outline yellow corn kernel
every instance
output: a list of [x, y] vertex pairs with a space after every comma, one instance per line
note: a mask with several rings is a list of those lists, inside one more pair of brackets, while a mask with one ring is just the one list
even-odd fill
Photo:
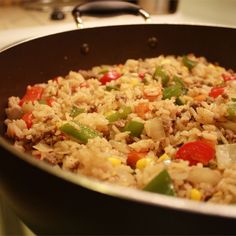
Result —
[[133, 86], [137, 86], [135, 85], [139, 84], [140, 80], [136, 79], [137, 78], [133, 78], [131, 79], [130, 79], [129, 83]]
[[143, 158], [139, 159], [136, 163], [136, 168], [141, 170], [145, 168], [151, 161], [151, 159], [149, 158]]
[[195, 188], [193, 188], [190, 193], [190, 198], [193, 200], [200, 201], [202, 197], [202, 193], [198, 190]]
[[159, 157], [158, 162], [162, 162], [163, 161], [168, 160], [171, 158], [165, 153]]
[[108, 158], [108, 159], [114, 167], [117, 166], [121, 165], [121, 160], [116, 157], [112, 157], [114, 156]]

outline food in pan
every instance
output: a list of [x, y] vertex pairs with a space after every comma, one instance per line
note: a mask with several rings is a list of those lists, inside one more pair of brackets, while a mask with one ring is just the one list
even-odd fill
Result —
[[65, 77], [59, 76], [41, 84], [29, 85], [22, 97], [10, 97], [6, 111], [7, 117], [5, 121], [7, 128], [7, 136], [12, 139], [15, 147], [20, 151], [30, 153], [35, 158], [76, 174], [80, 173], [98, 180], [158, 193], [200, 201], [231, 204], [236, 203], [236, 75], [232, 70], [228, 70], [216, 64], [210, 63], [204, 58], [191, 54], [183, 56], [162, 56], [141, 60], [128, 59], [124, 64], [116, 65], [103, 65], [87, 70], [72, 71]]

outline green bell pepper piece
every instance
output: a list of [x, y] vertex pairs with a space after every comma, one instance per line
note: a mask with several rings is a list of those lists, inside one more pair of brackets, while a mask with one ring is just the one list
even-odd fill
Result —
[[233, 104], [229, 104], [227, 108], [227, 112], [228, 118], [232, 119], [236, 117], [236, 103], [231, 103]]
[[167, 85], [169, 81], [169, 75], [168, 77], [167, 73], [165, 73], [161, 66], [158, 66], [155, 71], [153, 77], [153, 79], [158, 80], [158, 76], [159, 77], [161, 78], [161, 82], [163, 86], [163, 87], [167, 86]]
[[129, 131], [131, 135], [132, 136], [136, 137], [140, 137], [141, 134], [144, 128], [144, 124], [140, 122], [136, 121], [131, 121], [127, 123], [124, 128], [124, 131]]
[[153, 192], [167, 195], [172, 196], [176, 195], [175, 194], [173, 184], [169, 174], [165, 168], [163, 171], [162, 171], [149, 182], [143, 189], [143, 190]]
[[189, 59], [187, 56], [183, 56], [182, 61], [183, 64], [190, 70], [197, 65], [197, 62]]
[[73, 138], [82, 143], [86, 144], [88, 141], [88, 139], [94, 138], [100, 136], [100, 133], [93, 129], [85, 125], [79, 123], [75, 121], [72, 121], [76, 124], [71, 124], [70, 122], [66, 123], [60, 127], [60, 130], [67, 135]]
[[178, 96], [182, 95], [183, 89], [180, 85], [177, 84], [166, 88], [164, 88], [163, 93], [163, 99], [171, 99], [171, 97], [180, 97]]
[[107, 120], [111, 123], [122, 119], [126, 119], [128, 116], [132, 111], [131, 107], [125, 106], [122, 109], [121, 107], [121, 111], [116, 112], [106, 117]]
[[120, 88], [116, 85], [112, 86], [113, 85], [107, 85], [105, 89], [106, 91], [117, 90]]
[[80, 114], [85, 112], [85, 109], [83, 108], [79, 108], [75, 106], [73, 106], [70, 112], [70, 116], [74, 118], [75, 117]]

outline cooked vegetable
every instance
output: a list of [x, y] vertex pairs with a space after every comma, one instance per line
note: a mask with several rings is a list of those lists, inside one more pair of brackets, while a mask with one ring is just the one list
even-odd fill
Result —
[[175, 97], [177, 98], [182, 95], [185, 94], [186, 94], [187, 91], [181, 78], [180, 78], [176, 76], [174, 76], [173, 79], [175, 83], [174, 85], [164, 88], [163, 93], [163, 99], [172, 99], [170, 98]]
[[33, 116], [32, 112], [28, 112], [24, 114], [21, 119], [23, 119], [24, 120], [26, 124], [28, 129], [30, 129], [32, 127], [33, 121], [32, 120]]
[[90, 139], [100, 136], [100, 133], [93, 129], [85, 125], [81, 124], [77, 122], [70, 122], [66, 123], [60, 127], [60, 130], [67, 135], [73, 138], [82, 143], [86, 143], [85, 144], [89, 141], [87, 140]]
[[189, 181], [195, 185], [201, 184], [202, 183], [206, 183], [215, 186], [219, 181], [221, 177], [221, 176], [220, 172], [217, 170], [213, 170], [207, 167], [202, 167], [204, 168], [197, 166], [193, 166], [189, 172], [187, 179]]
[[214, 97], [212, 98], [216, 98], [224, 93], [224, 87], [214, 87], [216, 88], [212, 88], [209, 94], [209, 96]]
[[176, 195], [175, 194], [173, 184], [170, 176], [166, 169], [165, 169], [162, 171], [147, 184], [143, 189], [143, 190], [153, 192], [167, 195], [172, 196]]
[[231, 119], [235, 118], [236, 116], [236, 103], [230, 103], [232, 104], [228, 104], [227, 113], [228, 117]]
[[33, 102], [37, 100], [40, 100], [42, 96], [44, 89], [42, 87], [34, 86], [32, 87], [28, 89], [27, 89], [26, 93], [20, 101], [19, 104], [21, 107], [24, 103], [25, 102], [29, 102], [29, 101]]
[[200, 140], [196, 141], [186, 143], [182, 146], [179, 149], [176, 153], [176, 157], [177, 159], [181, 159], [189, 161], [190, 165], [195, 165], [200, 162], [201, 163], [205, 165], [207, 165], [208, 164], [210, 160], [214, 159], [215, 155], [215, 149], [210, 145], [204, 141]]
[[190, 59], [186, 56], [183, 56], [182, 63], [190, 70], [193, 68], [197, 65], [197, 62]]
[[46, 99], [42, 99], [38, 100], [39, 103], [45, 105], [52, 106], [52, 104], [54, 101], [54, 99], [52, 98], [48, 98]]
[[218, 145], [216, 147], [216, 156], [217, 164], [219, 168], [226, 168], [230, 166], [234, 163], [236, 163], [236, 143], [232, 144], [230, 144]]
[[163, 87], [167, 86], [167, 85], [169, 81], [169, 77], [167, 73], [165, 72], [161, 66], [158, 66], [155, 71], [153, 77], [153, 79], [158, 80], [158, 78], [161, 78], [161, 82]]
[[197, 201], [200, 201], [202, 197], [202, 193], [198, 190], [199, 189], [193, 188], [190, 193], [190, 199]]
[[236, 80], [236, 75], [227, 75], [223, 74], [222, 76], [225, 82], [229, 81]]
[[128, 116], [132, 111], [131, 107], [125, 106], [123, 107], [122, 107], [120, 111], [112, 113], [112, 114], [106, 117], [106, 118], [110, 123], [113, 122], [123, 119], [126, 119]]
[[75, 117], [79, 115], [80, 114], [85, 112], [85, 109], [83, 108], [79, 108], [75, 106], [73, 106], [70, 112], [70, 116], [74, 118]]
[[179, 87], [179, 84], [177, 84], [166, 88], [164, 88], [163, 93], [163, 99], [171, 99], [173, 97], [180, 97], [178, 96], [182, 95], [183, 91], [183, 89], [180, 85]]
[[144, 158], [145, 158], [145, 157], [147, 154], [147, 152], [142, 152], [132, 151], [128, 153], [127, 161], [127, 165], [128, 165], [133, 168], [137, 167], [136, 166], [136, 163], [140, 160]]
[[109, 71], [103, 75], [100, 79], [100, 83], [101, 81], [102, 85], [106, 85], [105, 84], [112, 81], [113, 80], [117, 80], [120, 76], [121, 78], [121, 74], [113, 70], [114, 71]]
[[147, 135], [155, 141], [159, 141], [163, 138], [165, 138], [165, 133], [163, 125], [161, 119], [155, 118], [154, 118], [145, 122], [145, 123], [144, 127]]
[[145, 114], [150, 111], [148, 103], [139, 103], [138, 105], [134, 107], [135, 114], [136, 112], [138, 116], [142, 118], [144, 118]]
[[136, 137], [140, 137], [141, 134], [144, 128], [144, 124], [140, 122], [132, 120], [128, 122], [124, 128], [124, 131], [129, 131], [131, 135], [132, 136]]
[[109, 85], [106, 86], [106, 91], [117, 90], [119, 89], [118, 85], [113, 85], [115, 86]]

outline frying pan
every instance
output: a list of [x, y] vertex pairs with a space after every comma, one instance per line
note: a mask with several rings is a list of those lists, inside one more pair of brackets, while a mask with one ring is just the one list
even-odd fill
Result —
[[[98, 182], [83, 176], [76, 176], [34, 159], [28, 155], [15, 150], [5, 136], [5, 127], [3, 123], [7, 104], [7, 98], [13, 95], [22, 96], [27, 85], [46, 81], [58, 75], [66, 75], [70, 70], [87, 69], [95, 65], [123, 63], [127, 58], [142, 58], [153, 57], [163, 54], [182, 55], [193, 52], [198, 56], [203, 55], [213, 62], [217, 62], [227, 68], [236, 69], [235, 53], [236, 49], [236, 29], [209, 26], [164, 24], [142, 24], [91, 28], [65, 32], [31, 40], [5, 50], [0, 53], [0, 134], [0, 194], [23, 221], [37, 234], [162, 234], [235, 234], [236, 212], [235, 206], [229, 206], [201, 203], [116, 186]], [[133, 13], [137, 13], [141, 9], [137, 8], [132, 8]], [[126, 10], [132, 6], [125, 5]]]

